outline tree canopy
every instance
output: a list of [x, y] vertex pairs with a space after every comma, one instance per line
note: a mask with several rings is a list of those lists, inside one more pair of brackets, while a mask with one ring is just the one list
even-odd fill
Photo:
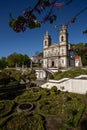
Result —
[[18, 53], [14, 53], [10, 54], [6, 59], [6, 57], [2, 57], [0, 60], [0, 69], [3, 69], [7, 67], [7, 66], [10, 67], [24, 67], [22, 66], [30, 67], [30, 63], [31, 61], [29, 57], [27, 56], [29, 55], [23, 54], [25, 55]]
[[[18, 16], [17, 18], [13, 18], [11, 12], [10, 15], [9, 14], [11, 21], [10, 19], [9, 26], [16, 32], [22, 32], [20, 31], [24, 32], [27, 28], [31, 29], [41, 27], [42, 25], [43, 24], [48, 21], [51, 25], [57, 18], [57, 16], [54, 12], [53, 9], [55, 8], [59, 9], [63, 7], [62, 6], [70, 5], [69, 4], [73, 1], [71, 0], [65, 0], [65, 2], [57, 2], [57, 0], [37, 0], [37, 4], [36, 2], [35, 5], [33, 7], [29, 7], [24, 10], [23, 15]], [[42, 20], [40, 16], [44, 13], [43, 12], [47, 10], [47, 12], [43, 19]], [[74, 18], [69, 22], [72, 22], [72, 24], [75, 20], [75, 18]]]
[[76, 54], [80, 55], [81, 57], [83, 66], [87, 66], [87, 43], [79, 43], [77, 44], [73, 44], [72, 47]]
[[[45, 22], [49, 22], [51, 25], [55, 20], [56, 22], [57, 16], [57, 14], [55, 14], [53, 9], [57, 8], [58, 10], [62, 8], [64, 6], [68, 5], [74, 1], [72, 0], [65, 0], [65, 1], [63, 0], [63, 2], [57, 2], [57, 0], [37, 0], [37, 1], [33, 7], [30, 7], [30, 6], [26, 8], [23, 12], [23, 14], [18, 16], [19, 17], [13, 18], [13, 17], [11, 13], [9, 14], [10, 18], [9, 26], [16, 32], [24, 32], [27, 28], [32, 29], [41, 27]], [[86, 9], [87, 11], [87, 7], [85, 7], [76, 14], [75, 15], [73, 18], [68, 21], [67, 22], [66, 24], [67, 26], [72, 23], [75, 23], [78, 16], [84, 12]], [[83, 34], [87, 34], [87, 30], [85, 30], [84, 29]], [[45, 11], [45, 15], [42, 19], [41, 15], [42, 16]]]

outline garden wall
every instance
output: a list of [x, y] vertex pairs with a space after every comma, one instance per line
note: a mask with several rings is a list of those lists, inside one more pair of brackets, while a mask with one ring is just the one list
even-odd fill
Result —
[[74, 93], [85, 94], [87, 93], [87, 80], [85, 79], [71, 79], [65, 78], [63, 79], [58, 81], [56, 80], [48, 80], [50, 81], [40, 86], [43, 88], [49, 88], [50, 89], [54, 86], [56, 86], [58, 90], [72, 92]]

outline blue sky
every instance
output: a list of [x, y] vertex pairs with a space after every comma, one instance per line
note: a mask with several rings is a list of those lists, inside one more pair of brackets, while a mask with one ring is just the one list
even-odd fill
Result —
[[[6, 57], [11, 54], [15, 52], [17, 53], [26, 54], [29, 56], [31, 56], [35, 54], [35, 52], [39, 51], [40, 53], [43, 49], [43, 38], [46, 31], [48, 31], [52, 38], [52, 42], [54, 43], [58, 43], [59, 42], [58, 40], [59, 32], [55, 29], [55, 25], [58, 24], [64, 24], [68, 22], [70, 20], [84, 8], [87, 7], [87, 0], [72, 0], [74, 1], [70, 4], [66, 6], [63, 6], [60, 10], [56, 9], [54, 9], [54, 11], [57, 15], [58, 18], [57, 19], [54, 23], [55, 24], [48, 24], [50, 23], [43, 24], [41, 28], [33, 29], [28, 29], [24, 32], [18, 33], [14, 32], [9, 26], [9, 13], [11, 12], [14, 18], [15, 17], [16, 17], [23, 14], [24, 9], [26, 9], [26, 7], [32, 6], [37, 1], [35, 0], [1, 0], [0, 3], [0, 57]], [[80, 42], [87, 43], [87, 35], [83, 35], [83, 33], [82, 32], [87, 29], [87, 10], [86, 10], [78, 16], [75, 23], [70, 25], [69, 25], [68, 29], [69, 37], [69, 42], [71, 43], [75, 43], [75, 44]], [[56, 0], [59, 2], [67, 1], [65, 0]]]

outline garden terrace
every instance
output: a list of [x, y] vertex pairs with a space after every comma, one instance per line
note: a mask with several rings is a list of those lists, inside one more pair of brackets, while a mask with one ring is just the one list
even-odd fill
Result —
[[[83, 120], [84, 114], [86, 110], [86, 108], [85, 110], [87, 104], [86, 95], [79, 95], [71, 93], [65, 92], [57, 91], [56, 87], [54, 87], [51, 89], [45, 89], [37, 87], [33, 87], [27, 90], [24, 90], [22, 94], [20, 95], [16, 95], [16, 98], [6, 101], [8, 100], [0, 100], [0, 130], [28, 130], [26, 129], [35, 130], [68, 130], [66, 129], [75, 130], [79, 130], [79, 125], [81, 120]], [[23, 102], [25, 104], [29, 103], [28, 102], [35, 105], [34, 109], [31, 110], [26, 112], [22, 111], [18, 113], [16, 108], [19, 106], [19, 108], [27, 109], [26, 105], [22, 106]], [[8, 110], [9, 108], [9, 112]]]
[[59, 80], [63, 78], [74, 78], [81, 75], [87, 75], [87, 70], [78, 68], [74, 68], [76, 69], [71, 69], [67, 71], [64, 72], [60, 71], [56, 73], [55, 74], [54, 78], [55, 80]]
[[31, 87], [30, 89], [26, 90], [25, 91], [22, 95], [16, 97], [16, 99], [15, 99], [17, 103], [26, 102], [32, 102], [36, 101], [40, 98], [40, 94], [37, 90], [36, 93]]

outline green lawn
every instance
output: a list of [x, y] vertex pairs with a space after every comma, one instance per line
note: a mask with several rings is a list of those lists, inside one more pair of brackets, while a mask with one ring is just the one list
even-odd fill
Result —
[[64, 72], [59, 71], [59, 72], [55, 74], [54, 78], [55, 80], [59, 80], [63, 78], [73, 78], [80, 75], [87, 75], [87, 70], [78, 68], [74, 68], [76, 69], [72, 69]]

